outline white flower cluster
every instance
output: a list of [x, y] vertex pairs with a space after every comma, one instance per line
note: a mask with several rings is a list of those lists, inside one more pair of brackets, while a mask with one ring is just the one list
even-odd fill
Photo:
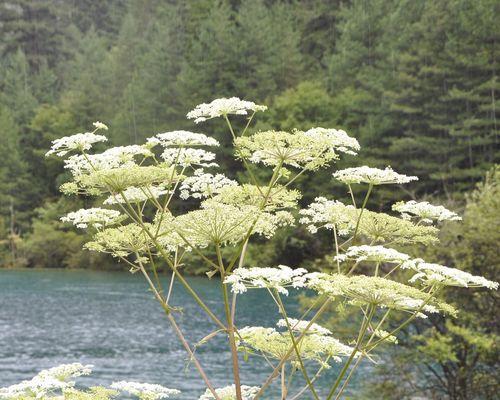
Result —
[[[299, 320], [292, 318], [288, 318], [288, 323], [293, 331], [296, 331], [302, 333], [307, 329], [307, 334], [311, 334], [332, 335], [332, 332], [326, 328], [325, 328], [318, 324], [314, 323], [310, 324], [310, 321], [303, 320]], [[281, 318], [276, 325], [282, 328], [288, 328], [287, 320]]]
[[435, 206], [425, 201], [423, 202], [417, 202], [412, 200], [405, 203], [403, 201], [396, 203], [392, 206], [392, 210], [400, 212], [403, 218], [411, 219], [412, 215], [421, 218], [425, 222], [431, 223], [434, 221], [439, 221], [439, 222], [447, 220], [454, 221], [458, 221], [462, 219], [458, 214], [449, 210], [442, 206]]
[[406, 254], [397, 251], [393, 249], [382, 246], [376, 246], [363, 245], [359, 246], [350, 246], [345, 253], [334, 258], [342, 262], [348, 259], [353, 259], [357, 262], [366, 261], [391, 263], [398, 264], [402, 264], [410, 260], [410, 256]]
[[184, 179], [180, 187], [180, 199], [188, 199], [189, 197], [198, 198], [198, 199], [203, 198], [210, 197], [220, 192], [224, 188], [230, 186], [238, 186], [237, 182], [226, 177], [222, 174], [215, 174], [205, 173], [201, 168], [195, 171], [193, 176]]
[[[292, 132], [270, 130], [257, 132], [251, 136], [240, 137], [236, 138], [235, 143], [238, 157], [249, 160], [254, 163], [261, 163], [268, 166], [287, 165], [308, 170], [315, 170], [328, 165], [339, 158], [337, 144], [339, 143], [338, 139], [335, 135], [329, 134], [312, 133], [306, 134], [305, 132], [296, 130]], [[341, 146], [345, 151], [345, 146]]]
[[187, 238], [190, 244], [203, 247], [216, 243], [220, 245], [235, 244], [244, 239], [251, 229], [251, 234], [259, 234], [267, 238], [272, 237], [278, 228], [292, 225], [294, 221], [293, 215], [286, 211], [280, 211], [273, 213], [263, 212], [256, 206], [246, 205], [238, 206], [221, 203], [211, 200], [207, 200], [202, 203], [202, 208], [176, 217], [172, 224], [177, 232]]
[[108, 126], [103, 123], [99, 121], [95, 121], [97, 122], [93, 122], [93, 126], [98, 130], [102, 129], [103, 130], [108, 130]]
[[60, 157], [64, 156], [68, 153], [72, 151], [85, 151], [90, 149], [94, 143], [107, 141], [106, 137], [102, 135], [98, 135], [92, 132], [88, 132], [84, 133], [80, 133], [68, 136], [53, 140], [51, 148], [45, 155], [48, 156], [54, 154]]
[[418, 177], [414, 176], [409, 176], [397, 173], [389, 167], [387, 167], [383, 170], [366, 166], [360, 166], [362, 167], [349, 168], [337, 171], [332, 175], [338, 180], [346, 184], [361, 183], [367, 183], [372, 185], [393, 184], [402, 184], [418, 180]]
[[[353, 305], [370, 304], [380, 307], [411, 312], [415, 311], [431, 313], [436, 313], [442, 311], [449, 314], [456, 314], [454, 308], [447, 304], [429, 296], [428, 294], [413, 287], [398, 282], [383, 278], [363, 275], [351, 276], [339, 274], [311, 273], [307, 275], [307, 287], [313, 289], [319, 293], [333, 297], [342, 296], [349, 300], [349, 303]], [[425, 317], [423, 313], [419, 315]]]
[[219, 146], [219, 142], [215, 139], [207, 136], [203, 134], [182, 130], [178, 130], [158, 134], [153, 137], [147, 139], [147, 144], [152, 145], [150, 146], [160, 145], [164, 147], [171, 147], [194, 146]]
[[248, 288], [263, 288], [274, 289], [283, 294], [288, 295], [287, 287], [300, 288], [305, 286], [307, 272], [304, 268], [293, 269], [287, 266], [281, 265], [275, 268], [261, 268], [257, 267], [249, 268], [238, 268], [234, 270], [232, 274], [225, 279], [223, 283], [232, 285], [231, 292], [238, 293], [242, 293], [246, 292]]
[[79, 363], [65, 364], [47, 370], [43, 370], [33, 378], [8, 387], [0, 388], [0, 399], [13, 399], [27, 397], [42, 398], [48, 393], [68, 388], [73, 387], [75, 383], [67, 380], [70, 378], [91, 374], [92, 365], [83, 365]]
[[104, 200], [103, 204], [109, 205], [129, 202], [130, 203], [136, 203], [145, 201], [149, 199], [156, 199], [170, 191], [160, 186], [151, 186], [139, 187], [130, 187], [123, 191], [121, 196], [118, 194], [109, 196], [108, 198]]
[[86, 229], [89, 226], [97, 228], [100, 228], [104, 226], [112, 225], [118, 223], [122, 218], [122, 217], [119, 211], [99, 208], [91, 208], [89, 209], [82, 209], [69, 213], [65, 216], [59, 219], [63, 222], [71, 222], [78, 228]]
[[213, 100], [211, 103], [203, 103], [198, 105], [186, 115], [188, 119], [194, 119], [195, 124], [206, 120], [222, 116], [226, 116], [230, 114], [243, 115], [247, 115], [249, 110], [254, 112], [267, 110], [267, 106], [258, 105], [250, 101], [241, 100], [237, 97], [233, 97], [229, 98], [221, 98]]
[[73, 175], [75, 176], [94, 171], [107, 170], [120, 167], [135, 165], [134, 157], [139, 156], [148, 157], [152, 155], [151, 151], [144, 146], [134, 145], [128, 146], [120, 146], [111, 148], [99, 154], [85, 155], [74, 155], [65, 160], [65, 168], [70, 170]]
[[471, 287], [484, 287], [490, 289], [498, 289], [499, 284], [480, 276], [476, 276], [464, 271], [454, 268], [447, 267], [442, 265], [432, 263], [418, 262], [415, 268], [417, 272], [409, 281], [413, 283], [419, 280], [423, 282], [427, 285], [431, 285], [435, 284], [448, 286]]
[[325, 228], [331, 230], [335, 227], [337, 228], [339, 234], [343, 236], [348, 234], [355, 226], [349, 211], [355, 211], [354, 206], [347, 206], [340, 202], [335, 200], [329, 200], [323, 197], [317, 197], [314, 202], [309, 205], [307, 209], [303, 209], [298, 212], [301, 216], [299, 222], [306, 225], [308, 230], [312, 233], [316, 233], [319, 228]]
[[142, 400], [156, 400], [165, 398], [169, 398], [170, 396], [179, 394], [181, 392], [179, 390], [167, 388], [163, 386], [156, 384], [142, 383], [136, 382], [118, 381], [120, 382], [114, 382], [111, 384], [111, 388], [119, 391], [126, 392], [139, 397]]
[[[240, 350], [253, 349], [273, 358], [280, 359], [288, 356], [287, 360], [293, 364], [297, 362], [298, 358], [295, 352], [288, 354], [289, 350], [293, 344], [289, 332], [280, 332], [273, 328], [257, 327], [246, 327], [238, 330], [237, 340]], [[353, 352], [353, 348], [342, 343], [324, 330], [325, 333], [315, 332], [309, 332], [302, 338], [298, 347], [301, 359], [306, 360], [313, 360], [319, 363], [325, 368], [329, 367], [327, 361], [331, 359], [337, 362], [341, 362], [341, 356], [348, 356]]]
[[331, 144], [333, 148], [340, 152], [346, 153], [347, 154], [356, 155], [360, 148], [359, 142], [355, 138], [351, 137], [343, 130], [329, 129], [318, 127], [312, 128], [304, 132], [305, 135], [309, 137], [313, 140], [323, 140], [327, 139]]
[[183, 147], [181, 148], [165, 148], [161, 156], [164, 161], [169, 165], [179, 165], [185, 167], [192, 165], [197, 166], [202, 166], [207, 167], [218, 166], [218, 164], [212, 162], [216, 156], [213, 152], [206, 151], [202, 149], [185, 148]]
[[[236, 400], [236, 389], [234, 384], [232, 385], [215, 389], [215, 391], [221, 400]], [[260, 389], [259, 387], [243, 385], [241, 385], [241, 390], [242, 400], [253, 400], [254, 396], [257, 394]], [[197, 400], [211, 400], [215, 398], [209, 389], [206, 389], [206, 392]]]

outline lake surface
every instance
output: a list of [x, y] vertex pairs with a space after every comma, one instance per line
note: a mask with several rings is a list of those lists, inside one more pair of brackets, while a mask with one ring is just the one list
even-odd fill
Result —
[[[77, 380], [86, 385], [101, 384], [106, 385], [117, 380], [131, 380], [162, 384], [183, 391], [179, 399], [196, 400], [204, 390], [195, 368], [187, 363], [186, 352], [178, 341], [160, 307], [153, 298], [141, 276], [123, 272], [57, 270], [0, 270], [0, 388], [30, 378], [38, 371], [64, 363], [78, 362], [94, 364], [93, 375]], [[276, 307], [266, 292], [254, 290], [238, 297], [237, 326], [249, 325], [273, 326], [279, 318]], [[177, 315], [177, 319], [188, 340], [192, 345], [214, 330], [214, 326], [180, 285], [176, 285], [172, 303], [183, 308], [183, 313]], [[207, 344], [198, 348], [196, 353], [214, 384], [219, 387], [231, 383], [231, 365], [225, 337], [220, 335]], [[205, 301], [217, 311], [217, 315], [223, 318], [223, 309], [219, 303], [220, 287], [216, 281], [203, 278], [189, 278], [191, 285]], [[241, 360], [242, 384], [261, 385], [271, 370], [259, 358], [251, 357], [248, 361]], [[297, 317], [299, 312], [295, 297], [291, 296], [286, 299], [290, 317]], [[339, 368], [335, 367], [330, 369], [322, 379], [321, 386], [326, 387], [334, 378]], [[276, 384], [265, 399], [277, 399], [278, 388]]]

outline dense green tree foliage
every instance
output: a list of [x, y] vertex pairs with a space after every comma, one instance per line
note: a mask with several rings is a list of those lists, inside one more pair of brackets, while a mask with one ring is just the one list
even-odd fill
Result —
[[[222, 0], [184, 1], [128, 0], [105, 1], [5, 0], [0, 1], [0, 134], [4, 145], [0, 162], [2, 241], [13, 232], [19, 232], [24, 239], [41, 231], [32, 229], [37, 208], [59, 205], [57, 187], [67, 179], [62, 163], [42, 157], [52, 138], [84, 130], [93, 121], [99, 119], [110, 125], [109, 137], [115, 145], [137, 143], [158, 132], [174, 129], [197, 129], [184, 115], [197, 104], [221, 96], [239, 96], [273, 106], [254, 129], [274, 128], [287, 129], [320, 126], [342, 128], [359, 139], [363, 149], [360, 155], [364, 163], [380, 167], [387, 166], [422, 177], [411, 197], [438, 196], [459, 201], [497, 159], [498, 52], [499, 34], [495, 18], [500, 9], [497, 0], [446, 0], [438, 2], [391, 0], [236, 1]], [[346, 191], [332, 183], [328, 173], [317, 173], [312, 179], [296, 181], [310, 201], [318, 192], [330, 191], [343, 198]], [[209, 121], [203, 129], [227, 145], [230, 140], [219, 121]], [[384, 208], [394, 197], [394, 192], [381, 190], [372, 200], [374, 207]], [[291, 232], [284, 250], [291, 255], [290, 243], [300, 243], [296, 249], [305, 248], [301, 232]], [[222, 151], [222, 160], [234, 175], [241, 172], [241, 167]], [[348, 166], [352, 160], [345, 159], [340, 167]], [[35, 257], [28, 264], [37, 266]]]

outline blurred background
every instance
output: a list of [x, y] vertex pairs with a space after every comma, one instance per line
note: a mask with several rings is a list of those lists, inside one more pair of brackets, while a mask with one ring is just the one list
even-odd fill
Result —
[[[464, 223], [444, 228], [440, 246], [426, 251], [430, 261], [440, 262], [494, 278], [498, 273], [499, 212], [498, 173], [499, 150], [498, 143], [500, 4], [499, 0], [307, 0], [301, 1], [243, 0], [0, 0], [0, 267], [126, 269], [112, 259], [80, 250], [87, 237], [58, 221], [60, 216], [73, 209], [92, 205], [92, 199], [75, 199], [62, 196], [57, 188], [69, 178], [60, 160], [43, 158], [53, 139], [89, 129], [96, 119], [107, 124], [111, 145], [142, 143], [146, 137], [169, 130], [184, 129], [210, 134], [224, 143], [219, 152], [220, 163], [231, 178], [242, 174], [241, 165], [233, 160], [227, 128], [215, 119], [197, 126], [184, 117], [196, 104], [220, 97], [236, 96], [270, 106], [268, 112], [259, 114], [251, 129], [306, 129], [317, 126], [341, 128], [358, 139], [362, 147], [359, 157], [343, 157], [334, 168], [362, 165], [378, 167], [392, 166], [398, 172], [420, 176], [416, 184], [380, 190], [371, 197], [371, 209], [386, 210], [397, 199], [418, 199], [443, 204], [464, 215]], [[413, 333], [421, 336], [421, 349], [414, 346], [385, 364], [386, 370], [376, 376], [380, 398], [406, 398], [408, 387], [397, 382], [412, 382], [411, 389], [427, 398], [473, 399], [494, 397], [499, 383], [494, 371], [498, 367], [496, 297], [495, 293], [465, 294], [459, 291], [452, 300], [468, 305], [460, 325], [442, 321], [429, 321]], [[249, 250], [248, 265], [276, 264], [319, 266], [327, 264], [332, 244], [298, 227], [284, 231], [268, 242], [255, 242]], [[316, 173], [296, 182], [304, 194], [303, 205], [320, 194], [347, 200], [346, 189], [332, 181], [331, 170]], [[196, 264], [185, 272], [197, 275], [205, 271]]]

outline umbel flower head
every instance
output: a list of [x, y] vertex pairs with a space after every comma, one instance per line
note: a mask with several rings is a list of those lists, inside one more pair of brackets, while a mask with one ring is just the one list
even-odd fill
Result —
[[379, 307], [411, 312], [419, 311], [423, 317], [426, 313], [435, 313], [442, 312], [454, 315], [456, 312], [454, 308], [448, 304], [440, 301], [426, 293], [416, 288], [384, 278], [360, 275], [356, 276], [349, 276], [340, 274], [310, 273], [308, 276], [307, 286], [321, 294], [336, 297], [340, 296], [346, 298], [352, 305], [361, 305], [365, 304]]
[[[214, 389], [221, 400], [237, 400], [236, 393], [236, 388], [234, 384], [221, 388]], [[261, 388], [254, 386], [241, 385], [241, 390], [242, 400], [252, 400]], [[209, 389], [206, 389], [206, 392], [197, 400], [211, 400], [215, 398]]]
[[337, 135], [330, 132], [334, 130], [326, 130], [329, 134], [322, 131], [320, 133], [316, 130], [305, 132], [300, 131], [288, 132], [271, 130], [258, 132], [251, 136], [247, 137], [239, 137], [235, 139], [235, 143], [238, 157], [246, 159], [254, 163], [261, 163], [268, 166], [287, 165], [308, 170], [314, 170], [326, 166], [331, 162], [339, 158], [338, 153], [339, 149], [346, 150], [346, 141], [339, 141]]
[[420, 262], [416, 262], [414, 269], [418, 272], [410, 279], [410, 282], [422, 281], [426, 286], [437, 285], [449, 286], [468, 287], [484, 287], [490, 289], [498, 289], [499, 283], [491, 281], [481, 276], [476, 276], [464, 271], [454, 268], [447, 267], [442, 265], [432, 263]]
[[122, 381], [111, 383], [111, 388], [123, 392], [127, 392], [138, 397], [142, 400], [157, 400], [167, 398], [182, 393], [178, 390], [169, 388], [156, 384]]
[[375, 246], [364, 245], [360, 246], [350, 246], [345, 253], [337, 256], [334, 258], [340, 261], [344, 261], [348, 259], [356, 260], [356, 262], [366, 261], [373, 262], [378, 262], [398, 264], [402, 264], [410, 259], [409, 255], [397, 251], [393, 249], [380, 246]]
[[245, 205], [238, 206], [220, 203], [212, 200], [202, 202], [201, 208], [176, 217], [173, 222], [176, 231], [187, 239], [190, 244], [199, 247], [205, 247], [211, 244], [225, 245], [238, 243], [245, 238], [247, 234], [259, 234], [268, 238], [273, 236], [278, 228], [291, 225], [294, 221], [293, 217], [289, 212], [283, 211], [272, 213], [261, 211], [257, 206]]
[[301, 196], [299, 190], [289, 190], [280, 185], [274, 185], [271, 189], [267, 186], [259, 186], [247, 184], [241, 185], [228, 185], [220, 189], [219, 193], [213, 199], [218, 202], [235, 205], [261, 205], [265, 211], [274, 211], [280, 209], [288, 209], [297, 207], [297, 203]]
[[393, 184], [402, 184], [418, 180], [418, 177], [414, 176], [408, 176], [394, 172], [391, 167], [387, 167], [383, 170], [366, 166], [360, 166], [362, 167], [349, 168], [337, 171], [332, 175], [338, 180], [346, 184], [361, 183], [367, 183], [372, 185]]
[[92, 132], [88, 132], [84, 133], [78, 133], [71, 136], [68, 136], [53, 140], [51, 149], [46, 153], [46, 157], [54, 154], [60, 157], [62, 157], [72, 151], [82, 151], [91, 149], [92, 145], [95, 143], [107, 141], [106, 137], [102, 135], [98, 135]]
[[147, 145], [152, 146], [160, 145], [163, 147], [184, 147], [207, 146], [219, 146], [219, 142], [215, 139], [202, 134], [183, 130], [178, 130], [158, 134], [153, 137], [147, 139]]
[[[267, 357], [278, 359], [282, 359], [286, 357], [293, 344], [289, 331], [282, 332], [278, 331], [274, 328], [256, 327], [245, 327], [238, 330], [237, 340], [240, 351], [246, 351], [251, 350], [260, 352]], [[313, 333], [309, 333], [303, 336], [298, 347], [300, 354], [301, 360], [312, 360], [317, 362], [325, 368], [329, 368], [328, 361], [331, 359], [337, 362], [341, 362], [341, 356], [348, 356], [353, 352], [353, 348], [342, 343], [323, 328], [321, 334], [318, 329]], [[298, 362], [297, 354], [293, 352], [285, 360], [294, 364]]]
[[355, 138], [351, 137], [343, 130], [329, 129], [318, 127], [312, 128], [304, 132], [304, 134], [314, 140], [320, 141], [325, 140], [329, 141], [334, 148], [339, 152], [348, 153], [346, 154], [356, 155], [360, 148], [359, 142]]
[[264, 288], [277, 290], [279, 293], [288, 295], [287, 287], [300, 288], [305, 287], [306, 276], [307, 270], [302, 268], [292, 269], [287, 266], [281, 265], [275, 268], [260, 268], [256, 267], [250, 268], [238, 268], [234, 270], [232, 274], [225, 279], [224, 283], [232, 285], [232, 292], [237, 293], [243, 293], [252, 288]]
[[104, 226], [113, 225], [119, 223], [123, 218], [119, 211], [109, 209], [95, 208], [83, 209], [69, 213], [65, 216], [61, 217], [61, 221], [73, 223], [76, 227], [84, 229], [90, 226], [96, 228], [100, 228]]
[[226, 116], [231, 114], [242, 115], [247, 115], [249, 111], [255, 112], [267, 110], [267, 106], [258, 105], [250, 101], [241, 100], [237, 97], [233, 97], [229, 98], [221, 98], [213, 100], [211, 103], [203, 103], [198, 105], [186, 115], [188, 119], [194, 119], [195, 124], [206, 120], [222, 116]]
[[332, 333], [329, 329], [325, 328], [318, 324], [314, 323], [311, 324], [310, 321], [303, 320], [299, 320], [291, 318], [286, 319], [281, 319], [277, 322], [276, 326], [283, 328], [288, 328], [288, 325], [294, 331], [302, 333], [305, 332], [308, 334], [332, 335]]
[[403, 201], [396, 203], [392, 206], [392, 210], [400, 212], [403, 218], [411, 219], [413, 217], [417, 217], [426, 222], [431, 223], [435, 221], [441, 222], [446, 220], [453, 221], [458, 221], [462, 219], [458, 214], [449, 210], [442, 206], [435, 206], [425, 201], [423, 202], [417, 202], [413, 200], [404, 203]]
[[0, 399], [7, 399], [12, 400], [17, 399], [42, 398], [49, 393], [53, 393], [58, 390], [64, 390], [73, 387], [75, 383], [69, 379], [92, 373], [91, 372], [92, 365], [83, 365], [79, 363], [65, 364], [45, 370], [43, 370], [30, 380], [22, 381], [21, 383], [2, 388], [0, 388]]
[[224, 190], [224, 188], [237, 186], [237, 182], [228, 178], [222, 174], [216, 174], [206, 173], [203, 169], [195, 170], [194, 175], [184, 179], [180, 187], [180, 199], [196, 198], [200, 199], [201, 198], [211, 197]]

